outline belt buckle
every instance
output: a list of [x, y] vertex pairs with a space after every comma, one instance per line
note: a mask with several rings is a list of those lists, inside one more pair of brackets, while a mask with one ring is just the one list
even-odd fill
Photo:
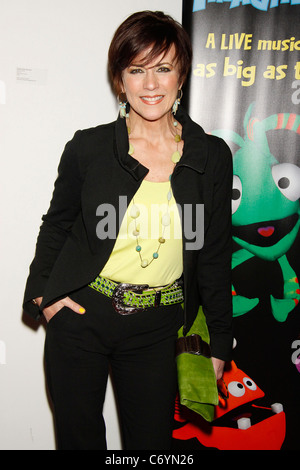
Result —
[[124, 315], [128, 315], [139, 312], [145, 310], [145, 308], [141, 308], [130, 306], [124, 304], [124, 292], [129, 291], [139, 293], [143, 293], [141, 292], [145, 289], [150, 287], [146, 284], [142, 285], [136, 285], [125, 283], [119, 283], [115, 288], [112, 295], [112, 304], [117, 313]]

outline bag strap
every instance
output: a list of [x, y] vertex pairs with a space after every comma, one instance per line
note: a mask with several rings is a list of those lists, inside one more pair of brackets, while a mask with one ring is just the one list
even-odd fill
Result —
[[209, 344], [202, 339], [200, 335], [192, 334], [193, 335], [184, 336], [178, 339], [176, 343], [176, 357], [181, 354], [185, 353], [197, 355], [201, 355], [207, 358], [211, 358], [211, 350]]
[[178, 338], [176, 342], [176, 356], [184, 352], [197, 355], [202, 355], [209, 358], [211, 357], [210, 338], [208, 328], [206, 322], [205, 316], [203, 311], [202, 306], [200, 306], [196, 318], [191, 328], [187, 333], [184, 329], [184, 325], [179, 331], [178, 334]]

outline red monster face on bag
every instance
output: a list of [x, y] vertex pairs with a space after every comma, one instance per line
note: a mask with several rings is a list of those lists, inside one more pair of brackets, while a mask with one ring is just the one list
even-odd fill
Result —
[[[194, 413], [181, 407], [178, 402], [176, 403], [175, 420], [176, 424], [173, 433], [173, 439], [183, 440], [198, 439], [200, 446], [222, 450], [280, 450], [285, 437], [285, 414], [280, 403], [276, 403], [270, 407], [260, 406], [257, 402], [265, 395], [258, 385], [241, 370], [236, 365], [232, 360], [226, 367], [219, 389], [219, 405], [215, 407], [215, 417], [213, 422], [209, 423]], [[183, 423], [180, 428], [179, 423]]]

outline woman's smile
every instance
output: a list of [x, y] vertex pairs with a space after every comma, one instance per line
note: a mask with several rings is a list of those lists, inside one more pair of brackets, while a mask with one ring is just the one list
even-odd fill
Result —
[[164, 96], [162, 95], [157, 95], [153, 96], [141, 96], [140, 98], [145, 104], [150, 105], [155, 105], [161, 102], [164, 98]]

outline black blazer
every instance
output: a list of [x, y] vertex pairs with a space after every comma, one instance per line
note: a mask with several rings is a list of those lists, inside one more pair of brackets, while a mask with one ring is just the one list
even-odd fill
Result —
[[[116, 122], [76, 132], [71, 141], [67, 143], [60, 162], [52, 199], [47, 214], [43, 216], [36, 247], [36, 253], [31, 265], [25, 291], [23, 306], [25, 312], [37, 319], [44, 307], [82, 287], [94, 280], [106, 263], [115, 243], [115, 238], [99, 239], [95, 229], [101, 218], [96, 214], [98, 205], [105, 203], [113, 204], [120, 225], [126, 208], [119, 207], [119, 195], [126, 196], [129, 203], [149, 170], [128, 154], [128, 137], [125, 120], [119, 117]], [[232, 159], [230, 150], [223, 140], [205, 133], [201, 127], [192, 121], [181, 106], [176, 115], [183, 128], [184, 148], [182, 158], [175, 168], [171, 178], [172, 189], [176, 202], [182, 207], [183, 223], [191, 212], [195, 229], [196, 204], [204, 204], [204, 244], [202, 248], [193, 245], [183, 226], [183, 253], [185, 304], [188, 330], [193, 322], [200, 303], [203, 307], [211, 338], [212, 355], [221, 359], [230, 360], [232, 347], [231, 246], [231, 215]], [[29, 301], [41, 295], [44, 299], [39, 309]]]

